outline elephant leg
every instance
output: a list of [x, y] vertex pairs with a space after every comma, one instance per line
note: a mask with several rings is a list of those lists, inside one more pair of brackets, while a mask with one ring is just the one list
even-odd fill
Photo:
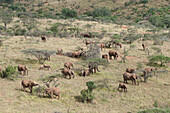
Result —
[[60, 95], [58, 95], [58, 101], [60, 99]]
[[94, 73], [96, 73], [96, 68], [94, 68]]
[[51, 92], [51, 97], [53, 100], [53, 92]]
[[112, 57], [113, 56], [109, 55], [109, 58], [112, 59]]
[[24, 92], [26, 92], [25, 86], [24, 88], [23, 86]]
[[30, 93], [32, 93], [32, 86], [30, 86], [29, 89], [30, 89]]

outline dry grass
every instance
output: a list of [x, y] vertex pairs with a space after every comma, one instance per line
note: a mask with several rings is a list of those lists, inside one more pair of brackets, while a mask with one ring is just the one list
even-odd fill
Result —
[[[77, 75], [74, 79], [69, 80], [64, 78], [60, 76], [59, 79], [60, 84], [59, 87], [62, 91], [60, 100], [53, 100], [49, 98], [41, 98], [35, 95], [24, 92], [20, 90], [21, 86], [20, 83], [22, 79], [28, 79], [36, 81], [41, 84], [43, 83], [38, 79], [42, 76], [48, 76], [54, 74], [61, 74], [59, 69], [63, 68], [63, 64], [68, 61], [73, 62], [76, 68], [81, 67], [81, 60], [75, 58], [71, 58], [62, 56], [54, 55], [51, 57], [51, 61], [46, 61], [46, 63], [51, 65], [52, 69], [51, 71], [43, 70], [38, 70], [39, 66], [36, 57], [24, 55], [21, 51], [25, 49], [32, 48], [40, 49], [57, 50], [57, 48], [62, 48], [64, 52], [71, 51], [75, 50], [77, 46], [81, 47], [86, 48], [85, 44], [84, 44], [82, 39], [74, 38], [68, 39], [60, 38], [56, 38], [50, 37], [45, 43], [41, 41], [38, 43], [33, 43], [28, 40], [20, 40], [24, 37], [16, 36], [18, 37], [12, 37], [4, 42], [3, 47], [0, 48], [0, 61], [1, 67], [5, 68], [7, 65], [11, 65], [26, 64], [29, 69], [29, 76], [19, 77], [14, 81], [10, 81], [5, 79], [0, 79], [0, 101], [1, 105], [0, 108], [2, 113], [20, 112], [37, 113], [44, 113], [57, 111], [75, 113], [98, 113], [102, 112], [109, 113], [116, 113], [135, 112], [142, 109], [153, 107], [154, 102], [157, 101], [160, 106], [170, 105], [169, 94], [170, 96], [169, 86], [163, 85], [170, 83], [170, 77], [167, 75], [170, 73], [160, 75], [157, 79], [153, 77], [149, 79], [147, 83], [142, 83], [138, 86], [131, 85], [131, 82], [127, 85], [128, 89], [128, 93], [122, 93], [117, 91], [118, 84], [123, 81], [122, 75], [127, 67], [132, 67], [136, 68], [137, 62], [141, 62], [145, 64], [148, 62], [147, 58], [147, 54], [143, 51], [141, 51], [142, 48], [141, 43], [135, 42], [136, 47], [129, 52], [127, 63], [118, 63], [122, 60], [118, 57], [118, 61], [111, 60], [108, 67], [105, 67], [99, 66], [100, 72], [89, 77], [81, 77]], [[86, 104], [76, 101], [75, 97], [80, 95], [80, 91], [86, 88], [85, 82], [90, 81], [101, 81], [104, 79], [108, 80], [107, 85], [110, 87], [111, 91], [106, 88], [102, 88], [100, 87], [95, 90], [95, 101], [91, 104]], [[113, 27], [117, 25], [103, 25], [97, 23], [95, 31], [100, 31], [102, 27], [107, 30], [110, 26], [114, 28], [110, 32], [114, 33], [119, 32], [124, 29], [114, 29], [116, 28]], [[163, 50], [163, 54], [170, 56], [170, 53], [166, 51], [170, 48], [169, 42], [167, 42], [161, 47]], [[123, 53], [123, 49], [117, 49], [118, 53], [121, 54]], [[107, 38], [101, 39], [103, 40], [93, 39], [102, 42], [109, 39]], [[86, 22], [80, 21], [75, 21], [75, 23], [78, 22], [82, 24], [86, 24]], [[44, 26], [47, 24], [45, 20], [41, 20]], [[101, 52], [106, 53], [111, 49], [107, 49]], [[53, 23], [59, 22], [52, 19]], [[124, 45], [123, 46], [128, 48], [130, 45]], [[147, 42], [151, 46], [152, 42]], [[37, 39], [32, 39], [36, 42]], [[5, 47], [8, 46], [8, 48]], [[170, 64], [167, 65], [170, 66]]]

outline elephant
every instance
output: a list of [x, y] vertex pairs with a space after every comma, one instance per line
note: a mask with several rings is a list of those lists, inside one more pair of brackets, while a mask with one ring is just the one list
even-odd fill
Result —
[[139, 85], [138, 77], [137, 74], [133, 73], [124, 72], [126, 73], [123, 74], [124, 82], [125, 83], [127, 83], [127, 80], [132, 80], [132, 86], [134, 81], [135, 86], [136, 84], [136, 78], [138, 83], [137, 85]]
[[118, 89], [116, 90], [119, 90], [119, 88], [123, 89], [125, 93], [126, 91], [127, 93], [127, 88], [125, 84], [124, 83], [120, 83]]
[[79, 58], [80, 56], [80, 51], [76, 51], [78, 52], [72, 52], [72, 57], [76, 57]]
[[49, 87], [51, 88], [46, 88], [45, 91], [46, 94], [50, 95], [53, 100], [53, 96], [54, 94], [57, 98], [58, 95], [58, 101], [60, 98], [60, 89], [56, 87]]
[[22, 75], [22, 70], [24, 72], [23, 75], [25, 75], [27, 73], [28, 76], [28, 68], [24, 65], [18, 65], [18, 70]]
[[73, 71], [66, 68], [63, 69], [65, 70], [60, 71], [65, 75], [65, 79], [68, 74], [69, 76], [70, 80], [71, 79], [71, 75], [73, 75], [73, 79], [75, 76]]
[[90, 76], [90, 72], [89, 69], [85, 69], [87, 70], [83, 70], [81, 73], [81, 77], [82, 76], [86, 77], [84, 76]]
[[115, 43], [115, 47], [120, 46], [118, 47], [122, 48], [122, 43], [120, 41], [119, 43]]
[[111, 50], [107, 53], [109, 54], [109, 57], [111, 60], [113, 55], [114, 59], [117, 59], [118, 57], [118, 53], [112, 50]]
[[32, 93], [32, 88], [35, 86], [40, 85], [30, 80], [22, 80], [21, 84], [24, 90], [25, 91], [26, 91], [25, 88], [29, 88], [30, 89], [30, 93]]
[[142, 44], [143, 50], [144, 52], [147, 45], [146, 44]]
[[106, 48], [106, 44], [98, 44], [98, 45], [101, 49], [101, 51], [105, 49], [103, 48]]
[[48, 70], [51, 69], [50, 65], [44, 64], [45, 65], [41, 65], [39, 69], [39, 70], [42, 69], [47, 68]]
[[128, 68], [127, 67], [126, 72], [130, 73], [134, 73], [135, 71], [136, 70], [132, 68]]
[[[88, 66], [89, 68], [89, 72], [91, 73], [96, 73], [96, 69], [99, 73], [100, 72], [98, 68], [98, 63], [96, 62], [90, 62]], [[94, 72], [93, 71], [94, 69]]]
[[3, 72], [1, 66], [0, 69], [1, 77], [3, 77]]
[[107, 54], [103, 54], [102, 57], [102, 58], [107, 60], [108, 63], [110, 61], [108, 60], [109, 58]]
[[155, 71], [155, 68], [145, 68], [145, 70], [146, 74], [151, 73], [153, 71]]
[[41, 36], [42, 41], [46, 42], [46, 37], [45, 36]]
[[73, 63], [67, 62], [65, 64], [64, 62], [64, 67], [68, 69], [71, 69], [71, 66], [73, 69]]
[[95, 43], [95, 41], [87, 41], [85, 42], [86, 46], [90, 44]]
[[61, 55], [63, 54], [63, 49], [58, 49], [56, 54]]
[[91, 38], [90, 34], [86, 33], [82, 33], [81, 36], [83, 36], [84, 38], [88, 37], [86, 38]]

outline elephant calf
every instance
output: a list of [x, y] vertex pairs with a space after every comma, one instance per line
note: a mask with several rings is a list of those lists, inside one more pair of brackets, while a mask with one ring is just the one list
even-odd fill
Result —
[[142, 44], [143, 50], [144, 52], [147, 45], [146, 44]]
[[18, 70], [22, 75], [22, 71], [23, 71], [23, 75], [25, 75], [27, 73], [28, 76], [28, 68], [24, 65], [18, 65]]
[[58, 101], [60, 97], [60, 89], [56, 87], [51, 87], [46, 89], [45, 88], [45, 93], [46, 93], [51, 96], [51, 97], [53, 100], [53, 96], [54, 94], [57, 98], [58, 95]]
[[83, 70], [81, 73], [81, 77], [82, 76], [86, 77], [84, 76], [90, 76], [90, 72], [88, 68], [87, 70]]
[[64, 62], [64, 67], [68, 69], [71, 69], [71, 66], [73, 69], [73, 63], [67, 62], [65, 64]]
[[68, 74], [70, 79], [71, 79], [71, 75], [73, 75], [73, 79], [75, 77], [74, 74], [74, 72], [73, 71], [66, 68], [63, 69], [65, 70], [60, 71], [65, 75], [65, 79], [66, 78]]
[[124, 83], [127, 83], [127, 80], [132, 80], [132, 86], [134, 81], [135, 86], [136, 84], [136, 78], [139, 86], [138, 76], [134, 73], [129, 73], [127, 72], [123, 74]]
[[127, 88], [125, 84], [124, 83], [120, 83], [118, 89], [119, 91], [119, 88], [123, 89], [125, 93], [126, 91], [127, 93]]
[[25, 88], [29, 88], [30, 89], [30, 93], [32, 93], [32, 89], [33, 87], [38, 85], [38, 84], [30, 80], [22, 80], [21, 84], [24, 90], [25, 91], [26, 91]]
[[56, 54], [62, 55], [63, 53], [63, 49], [58, 49]]
[[107, 62], [109, 62], [108, 58], [109, 60], [109, 58], [107, 54], [102, 55], [102, 58], [105, 59], [106, 59]]
[[106, 44], [98, 44], [98, 45], [101, 49], [101, 51], [105, 49], [104, 48], [106, 47]]
[[48, 70], [51, 69], [50, 65], [44, 64], [45, 65], [41, 65], [39, 69], [40, 71], [40, 69], [44, 69], [47, 68]]
[[45, 36], [41, 36], [42, 41], [46, 42], [46, 37]]

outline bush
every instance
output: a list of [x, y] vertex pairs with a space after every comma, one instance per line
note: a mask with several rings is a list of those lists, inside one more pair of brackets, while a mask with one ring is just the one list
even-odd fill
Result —
[[77, 17], [77, 12], [73, 10], [71, 10], [68, 8], [64, 8], [62, 9], [62, 13], [65, 17], [66, 18], [72, 18]]
[[11, 76], [13, 76], [11, 75], [16, 73], [16, 67], [17, 69], [16, 65], [15, 67], [8, 65], [10, 66], [6, 66], [8, 67], [3, 71], [3, 78], [7, 78]]
[[96, 9], [92, 12], [92, 16], [95, 17], [100, 17], [111, 16], [111, 11], [109, 9], [105, 8], [99, 8], [101, 9]]
[[89, 88], [86, 90], [82, 90], [81, 92], [81, 96], [84, 102], [88, 101], [86, 102], [92, 102], [92, 101], [94, 98], [94, 94], [92, 92], [94, 88], [95, 90], [96, 86], [95, 86], [93, 81], [89, 81], [85, 83], [87, 84], [85, 85]]
[[145, 4], [148, 3], [148, 0], [140, 0], [139, 4], [140, 3], [141, 3]]
[[14, 35], [18, 36], [25, 35], [26, 31], [27, 30], [19, 28], [14, 31]]

